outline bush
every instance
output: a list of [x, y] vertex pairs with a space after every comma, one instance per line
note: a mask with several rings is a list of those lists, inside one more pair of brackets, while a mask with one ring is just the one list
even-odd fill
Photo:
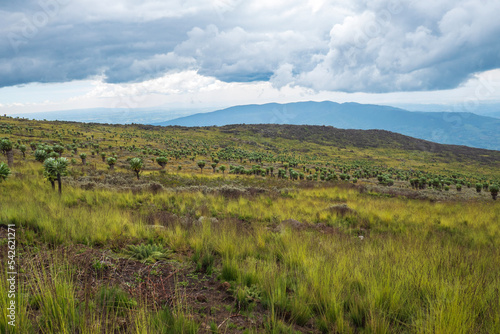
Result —
[[153, 263], [159, 260], [165, 259], [169, 258], [171, 251], [165, 249], [161, 246], [156, 244], [150, 244], [146, 245], [142, 244], [140, 245], [129, 245], [126, 253], [132, 257], [136, 259], [145, 263]]
[[496, 184], [494, 184], [490, 186], [489, 189], [490, 192], [493, 200], [496, 200], [500, 187]]

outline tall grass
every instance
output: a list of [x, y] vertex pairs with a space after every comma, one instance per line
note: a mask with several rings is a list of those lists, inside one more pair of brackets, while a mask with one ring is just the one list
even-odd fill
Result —
[[[61, 197], [51, 191], [50, 186], [34, 176], [11, 179], [0, 188], [1, 205], [0, 220], [3, 224], [17, 224], [21, 242], [28, 250], [36, 241], [52, 245], [81, 243], [100, 246], [154, 239], [177, 252], [192, 250], [191, 258], [202, 271], [219, 273], [221, 279], [230, 281], [242, 291], [259, 290], [259, 299], [269, 312], [268, 330], [276, 332], [290, 330], [287, 326], [313, 324], [324, 332], [500, 333], [498, 288], [500, 284], [500, 245], [499, 238], [500, 202], [433, 202], [398, 198], [376, 197], [350, 189], [323, 187], [282, 191], [270, 190], [261, 195], [230, 197], [194, 190], [132, 193], [101, 189], [91, 191], [65, 186]], [[135, 325], [128, 332], [144, 333], [161, 323], [174, 332], [194, 332], [198, 327], [190, 321], [183, 308], [163, 310], [150, 314], [140, 302], [120, 312], [98, 312], [99, 299], [97, 295], [86, 301], [79, 298], [70, 267], [63, 260], [53, 259], [44, 263], [31, 261], [25, 270], [29, 272], [19, 289], [19, 325], [25, 332], [36, 330], [44, 333], [103, 332], [118, 317], [129, 319]], [[152, 229], [147, 226], [151, 221], [147, 216], [159, 212], [168, 212], [187, 219], [191, 224], [182, 223], [181, 219], [153, 220], [166, 228]], [[288, 218], [302, 222], [303, 229], [279, 223]], [[343, 214], [331, 207], [341, 202], [352, 210]], [[218, 221], [199, 220], [200, 216], [217, 217]], [[2, 277], [0, 293], [5, 296], [6, 286]], [[0, 329], [5, 329], [5, 314], [0, 320]]]

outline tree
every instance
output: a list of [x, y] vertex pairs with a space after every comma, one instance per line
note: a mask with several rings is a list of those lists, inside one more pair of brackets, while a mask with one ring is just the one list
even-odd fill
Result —
[[45, 150], [37, 149], [35, 152], [35, 160], [43, 163], [47, 157], [47, 152]]
[[[44, 162], [44, 166], [45, 168], [43, 172], [43, 176], [50, 182], [53, 190], [55, 191], [55, 182], [57, 179], [56, 175], [53, 174], [49, 172], [49, 171], [46, 167]], [[50, 158], [46, 160], [44, 161], [46, 162], [50, 160], [55, 158]]]
[[60, 145], [56, 145], [54, 146], [53, 147], [53, 151], [57, 153], [58, 153], [59, 157], [61, 157], [63, 152], [64, 152], [64, 147]]
[[8, 178], [11, 173], [11, 171], [7, 165], [5, 163], [1, 162], [0, 165], [0, 183]]
[[225, 173], [226, 167], [223, 165], [221, 165], [219, 168], [222, 172], [224, 175], [224, 171]]
[[162, 169], [165, 168], [166, 165], [168, 161], [168, 158], [164, 156], [161, 156], [155, 159], [159, 166], [160, 165]]
[[475, 185], [477, 193], [480, 193], [482, 189], [482, 184], [480, 183], [476, 183], [476, 185]]
[[198, 161], [198, 162], [197, 164], [201, 171], [202, 174], [202, 171], [206, 164], [205, 161], [201, 160], [203, 161]]
[[86, 161], [87, 155], [86, 153], [82, 153], [79, 155], [82, 161], [82, 165], [86, 165]]
[[26, 157], [26, 153], [27, 147], [26, 145], [21, 145], [20, 144], [19, 149], [22, 153], [23, 155], [23, 159], [27, 158]]
[[493, 200], [496, 200], [500, 187], [496, 184], [494, 184], [490, 186], [489, 189], [490, 192]]
[[106, 157], [106, 153], [103, 152], [100, 154], [103, 162], [105, 162]]
[[53, 180], [57, 180], [58, 184], [58, 191], [60, 195], [62, 192], [62, 176], [65, 176], [67, 173], [67, 169], [69, 161], [65, 158], [49, 158], [45, 160], [44, 165], [45, 170], [44, 171], [44, 175], [52, 182], [53, 188], [54, 186]]
[[213, 169], [213, 173], [217, 172], [216, 171], [217, 163], [215, 163], [215, 162], [211, 164], [211, 166]]
[[107, 163], [112, 171], [114, 170], [114, 166], [115, 166], [117, 160], [115, 159], [117, 158], [112, 157], [108, 157], [107, 159]]
[[137, 179], [139, 180], [139, 175], [143, 166], [143, 162], [142, 159], [138, 158], [132, 158], [129, 162], [131, 168], [136, 174]]
[[7, 156], [7, 163], [10, 168], [13, 166], [13, 148], [12, 144], [9, 139], [5, 138], [1, 140], [0, 141], [0, 150], [1, 150], [3, 154]]

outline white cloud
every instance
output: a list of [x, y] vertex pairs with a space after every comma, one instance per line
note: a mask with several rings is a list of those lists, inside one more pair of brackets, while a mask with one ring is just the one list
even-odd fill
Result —
[[[500, 12], [500, 2], [493, 0], [429, 0], [415, 1], [375, 0], [335, 1], [313, 0], [267, 1], [220, 0], [202, 1], [119, 0], [111, 3], [94, 0], [41, 0], [25, 0], [17, 2], [5, 2], [0, 5], [0, 32], [7, 35], [14, 33], [20, 38], [17, 53], [7, 39], [0, 40], [0, 87], [11, 87], [19, 84], [82, 81], [99, 76], [91, 93], [73, 96], [94, 101], [122, 99], [128, 96], [147, 96], [154, 101], [187, 100], [190, 94], [201, 101], [212, 100], [216, 96], [225, 101], [230, 96], [238, 96], [243, 88], [252, 92], [254, 98], [298, 94], [296, 98], [325, 96], [342, 97], [344, 92], [359, 94], [349, 96], [356, 98], [365, 93], [389, 93], [417, 91], [441, 91], [461, 87], [477, 74], [500, 68], [500, 22], [497, 17]], [[50, 18], [28, 37], [24, 32], [40, 11]], [[5, 106], [12, 102], [9, 97], [1, 97], [0, 102]], [[55, 92], [51, 101], [61, 101]]]

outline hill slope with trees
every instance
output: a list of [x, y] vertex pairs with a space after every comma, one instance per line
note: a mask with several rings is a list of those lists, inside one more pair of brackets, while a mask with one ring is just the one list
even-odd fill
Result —
[[500, 119], [477, 115], [472, 113], [450, 112], [411, 112], [401, 109], [387, 106], [346, 103], [341, 104], [326, 101], [324, 102], [303, 102], [284, 104], [273, 103], [260, 105], [249, 105], [237, 106], [213, 112], [197, 114], [160, 123], [156, 125], [207, 126], [215, 125], [220, 126], [234, 124], [280, 124], [303, 125], [327, 125], [345, 129], [359, 129], [363, 130], [374, 129], [385, 130], [444, 144], [462, 145], [481, 148], [500, 150]]

